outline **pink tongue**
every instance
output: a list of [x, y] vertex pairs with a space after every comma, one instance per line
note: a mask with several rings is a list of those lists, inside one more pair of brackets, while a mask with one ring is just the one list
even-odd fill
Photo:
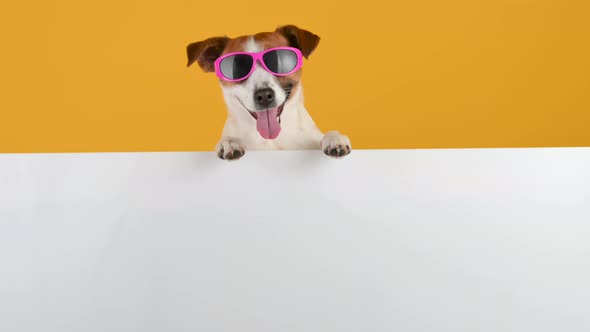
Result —
[[278, 107], [276, 108], [267, 110], [256, 113], [257, 117], [257, 129], [261, 136], [266, 139], [275, 139], [279, 135], [281, 128], [277, 117]]

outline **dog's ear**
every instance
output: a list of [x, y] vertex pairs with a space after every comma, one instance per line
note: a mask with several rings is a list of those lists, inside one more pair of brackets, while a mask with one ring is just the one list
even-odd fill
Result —
[[307, 59], [315, 49], [320, 41], [320, 37], [313, 33], [309, 31], [301, 29], [293, 25], [287, 25], [278, 27], [275, 31], [283, 35], [288, 41], [290, 46], [297, 48], [301, 51], [305, 58]]
[[227, 43], [230, 39], [225, 36], [223, 37], [214, 37], [201, 41], [189, 44], [186, 48], [187, 52], [188, 60], [187, 68], [196, 61], [205, 72], [214, 72], [214, 62], [222, 53]]

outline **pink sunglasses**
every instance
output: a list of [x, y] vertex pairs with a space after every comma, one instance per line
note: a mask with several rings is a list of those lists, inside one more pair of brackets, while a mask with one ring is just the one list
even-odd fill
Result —
[[260, 52], [255, 53], [247, 52], [235, 52], [226, 54], [218, 58], [214, 63], [216, 75], [221, 79], [230, 82], [237, 82], [247, 79], [254, 71], [256, 67], [256, 63], [259, 62], [265, 70], [276, 76], [285, 76], [293, 73], [300, 69], [303, 63], [303, 57], [300, 50], [292, 47], [276, 47]]

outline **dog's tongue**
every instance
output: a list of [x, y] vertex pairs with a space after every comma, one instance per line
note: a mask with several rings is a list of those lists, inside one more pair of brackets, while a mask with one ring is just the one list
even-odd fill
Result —
[[266, 139], [275, 139], [279, 135], [281, 128], [277, 118], [278, 106], [277, 108], [265, 110], [266, 111], [257, 112], [257, 129], [261, 136]]

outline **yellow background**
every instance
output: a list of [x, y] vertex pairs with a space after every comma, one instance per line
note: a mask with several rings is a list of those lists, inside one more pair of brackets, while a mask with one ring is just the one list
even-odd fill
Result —
[[305, 64], [303, 79], [307, 107], [321, 130], [337, 129], [350, 135], [354, 148], [492, 147], [565, 146], [590, 146], [590, 0], [463, 0], [361, 1], [353, 3], [311, 0], [285, 1], [220, 1], [36, 0], [0, 4], [0, 152], [153, 151], [211, 150], [219, 137], [226, 113], [220, 88], [213, 74], [205, 74], [197, 66], [186, 69], [186, 44], [217, 35], [235, 36], [273, 30], [278, 25], [295, 24], [321, 36], [319, 47]]

